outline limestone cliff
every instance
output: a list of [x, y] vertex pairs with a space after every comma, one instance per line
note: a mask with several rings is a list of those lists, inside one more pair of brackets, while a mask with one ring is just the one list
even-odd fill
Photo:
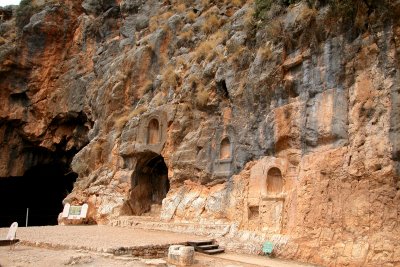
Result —
[[349, 1], [303, 1], [222, 1], [92, 0], [66, 1], [33, 1], [34, 12], [23, 17], [14, 8], [14, 17], [2, 18], [0, 46], [0, 134], [1, 140], [0, 177], [18, 176], [39, 162], [64, 161], [79, 175], [73, 191], [64, 201], [71, 203], [88, 203], [90, 220], [101, 224], [124, 215], [156, 214], [158, 205], [160, 219], [167, 221], [228, 223], [244, 241], [256, 236], [265, 239], [284, 240], [277, 252], [279, 256], [331, 266], [396, 266], [400, 264], [400, 190], [399, 171], [400, 149], [399, 75], [400, 27], [396, 19], [400, 6], [398, 1], [356, 1], [356, 5], [346, 5]]

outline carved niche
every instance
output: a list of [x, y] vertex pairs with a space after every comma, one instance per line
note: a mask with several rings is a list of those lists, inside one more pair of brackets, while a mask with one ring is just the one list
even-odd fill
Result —
[[158, 144], [160, 141], [160, 129], [158, 120], [155, 118], [154, 118], [150, 120], [150, 121], [147, 128], [147, 144]]
[[271, 157], [265, 157], [252, 167], [250, 175], [248, 197], [247, 201], [248, 205], [247, 214], [247, 218], [248, 227], [253, 230], [260, 230], [269, 233], [280, 233], [282, 228], [282, 217], [285, 201], [285, 179], [284, 179], [288, 165], [287, 160]]
[[224, 177], [231, 175], [233, 172], [232, 168], [233, 158], [233, 146], [232, 137], [229, 135], [223, 135], [217, 142], [216, 153], [214, 163], [214, 173], [216, 176], [220, 176]]
[[137, 141], [135, 147], [135, 151], [139, 152], [147, 150], [152, 151], [156, 153], [160, 153], [164, 144], [166, 140], [167, 134], [167, 116], [165, 112], [161, 111], [156, 111], [149, 115], [145, 116], [140, 119], [137, 137]]

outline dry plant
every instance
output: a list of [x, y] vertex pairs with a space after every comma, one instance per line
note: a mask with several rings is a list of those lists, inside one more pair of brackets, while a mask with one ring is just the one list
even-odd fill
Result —
[[166, 12], [160, 15], [160, 17], [161, 21], [165, 21], [169, 19], [174, 13], [169, 11]]
[[139, 95], [143, 96], [145, 94], [151, 90], [152, 90], [153, 86], [153, 84], [152, 80], [148, 79], [146, 79], [143, 83], [143, 84], [139, 89], [138, 91]]
[[241, 81], [238, 88], [235, 93], [235, 96], [239, 96], [243, 95], [245, 89], [245, 85], [244, 81]]
[[258, 49], [257, 54], [260, 57], [264, 60], [270, 60], [272, 56], [273, 50], [273, 45], [269, 42], [266, 43], [266, 44]]
[[205, 59], [209, 61], [213, 59], [218, 55], [215, 49], [218, 45], [222, 43], [227, 37], [227, 32], [225, 31], [218, 31], [209, 37], [209, 39], [204, 41], [198, 45], [194, 52], [194, 57], [198, 63]]
[[250, 28], [255, 25], [254, 15], [254, 11], [255, 12], [253, 8], [249, 8], [245, 15], [244, 16], [244, 24], [247, 29]]
[[225, 1], [225, 3], [230, 2], [234, 7], [238, 7], [242, 6], [245, 2], [245, 0], [232, 0], [230, 1]]
[[221, 20], [214, 14], [212, 14], [207, 17], [202, 26], [202, 29], [203, 33], [208, 34], [210, 34], [214, 32], [219, 28]]
[[187, 20], [189, 21], [187, 22], [194, 22], [196, 20], [197, 16], [197, 14], [191, 10], [191, 11], [188, 12], [186, 16]]
[[190, 28], [189, 30], [182, 32], [179, 34], [179, 38], [186, 42], [192, 39], [192, 38], [194, 34], [192, 30]]
[[129, 114], [125, 113], [122, 114], [122, 115], [115, 120], [114, 126], [117, 131], [117, 132], [121, 132], [124, 127], [128, 121], [129, 119]]
[[166, 27], [164, 22], [168, 20], [174, 13], [169, 11], [158, 15], [152, 16], [149, 21], [149, 30], [150, 32], [154, 32], [156, 30], [160, 27], [160, 25], [164, 24], [164, 27]]
[[269, 23], [266, 29], [267, 37], [270, 40], [274, 43], [276, 43], [282, 40], [284, 35], [284, 31], [285, 31], [283, 23], [281, 19], [282, 18], [277, 18]]
[[303, 9], [299, 16], [296, 20], [299, 21], [301, 28], [305, 29], [303, 28], [309, 27], [312, 22], [315, 21], [316, 17], [317, 17], [318, 13], [317, 9], [313, 8], [308, 8], [308, 7]]
[[162, 84], [162, 89], [167, 89], [167, 90], [171, 87], [176, 87], [178, 84], [178, 77], [175, 71], [175, 67], [172, 65], [168, 65], [163, 71], [162, 75], [163, 79]]
[[209, 92], [206, 91], [202, 84], [198, 84], [197, 89], [196, 97], [195, 102], [196, 100], [196, 105], [200, 107], [203, 107], [207, 105], [209, 96]]
[[233, 64], [239, 69], [246, 69], [250, 64], [252, 59], [250, 50], [245, 46], [241, 46], [228, 58], [229, 62]]
[[216, 32], [209, 37], [210, 40], [214, 40], [218, 42], [218, 44], [222, 43], [223, 42], [227, 39], [228, 35], [228, 33], [229, 32], [220, 30]]
[[208, 40], [201, 43], [200, 44], [196, 49], [194, 52], [194, 57], [198, 63], [205, 59], [211, 55], [215, 54], [214, 46], [215, 42], [213, 41]]
[[132, 120], [132, 118], [140, 115], [147, 111], [147, 107], [144, 105], [142, 105], [138, 107], [130, 112], [128, 116], [130, 120], [131, 118]]
[[368, 20], [368, 8], [364, 2], [362, 2], [358, 4], [358, 6], [357, 11], [354, 23], [355, 28], [361, 30], [365, 29], [365, 26]]
[[154, 16], [150, 18], [149, 23], [149, 30], [150, 32], [154, 32], [158, 27], [159, 22], [158, 21], [158, 17], [156, 16]]
[[210, 0], [201, 0], [201, 3], [203, 7], [207, 7], [210, 3]]
[[104, 140], [100, 139], [94, 143], [91, 149], [91, 153], [98, 161], [103, 162], [103, 148]]
[[187, 82], [191, 85], [192, 89], [198, 88], [196, 87], [200, 84], [201, 84], [200, 78], [197, 75], [191, 74], [188, 77]]
[[184, 58], [186, 57], [180, 56], [176, 58], [176, 63], [177, 69], [186, 69], [188, 63], [186, 59]]
[[183, 3], [176, 5], [174, 8], [175, 12], [177, 12], [181, 13], [185, 11], [186, 9], [186, 4], [184, 3]]
[[147, 111], [147, 107], [143, 105], [140, 106], [133, 110], [129, 113], [126, 110], [125, 112], [121, 114], [121, 116], [116, 119], [114, 123], [114, 126], [117, 131], [118, 132], [122, 132], [123, 127], [124, 128], [128, 121], [132, 119], [132, 118], [140, 115]]

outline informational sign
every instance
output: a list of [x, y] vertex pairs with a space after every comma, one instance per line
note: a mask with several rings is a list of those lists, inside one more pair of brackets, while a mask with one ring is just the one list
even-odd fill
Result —
[[64, 207], [63, 213], [62, 216], [64, 218], [73, 219], [77, 219], [86, 218], [88, 207], [88, 205], [86, 204], [81, 205], [83, 206], [71, 206], [71, 205], [67, 203]]
[[263, 246], [262, 250], [264, 254], [269, 255], [272, 253], [274, 246], [275, 245], [271, 242], [268, 241], [264, 243]]

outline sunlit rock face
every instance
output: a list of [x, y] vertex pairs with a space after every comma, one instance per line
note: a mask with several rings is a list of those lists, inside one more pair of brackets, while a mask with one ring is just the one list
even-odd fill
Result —
[[[399, 188], [400, 128], [399, 66], [398, 60], [400, 29], [396, 21], [370, 23], [363, 30], [337, 29], [337, 21], [326, 25], [327, 6], [310, 7], [304, 2], [284, 8], [274, 18], [282, 24], [254, 21], [253, 13], [256, 6], [252, 1], [122, 1], [65, 1], [39, 3], [28, 23], [19, 29], [15, 29], [15, 15], [2, 20], [0, 46], [0, 141], [0, 177], [22, 176], [33, 167], [45, 164], [62, 164], [78, 175], [72, 191], [63, 201], [73, 204], [89, 203], [88, 221], [102, 224], [126, 215], [151, 215], [158, 221], [230, 224], [249, 243], [256, 234], [264, 239], [284, 240], [276, 253], [281, 257], [331, 266], [387, 266], [400, 264]], [[318, 25], [325, 25], [320, 37]], [[307, 27], [316, 34], [308, 36]]]

